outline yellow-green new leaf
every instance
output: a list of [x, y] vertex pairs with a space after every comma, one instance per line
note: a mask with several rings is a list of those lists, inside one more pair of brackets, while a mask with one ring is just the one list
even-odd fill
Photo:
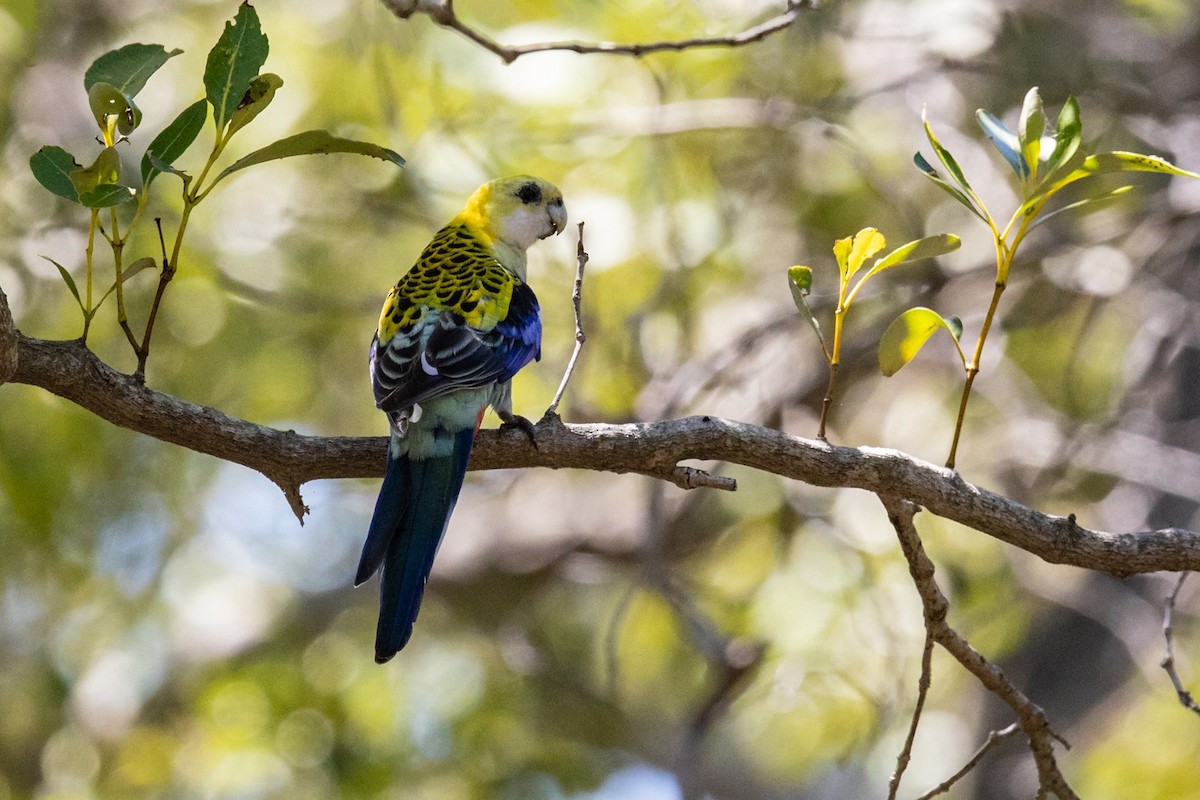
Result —
[[1079, 166], [1072, 170], [1060, 179], [1043, 187], [1034, 198], [1051, 195], [1070, 183], [1094, 175], [1118, 172], [1150, 172], [1195, 178], [1200, 178], [1200, 173], [1185, 170], [1159, 157], [1124, 151], [1110, 152], [1090, 155], [1083, 159]]
[[1045, 116], [1042, 100], [1036, 86], [1029, 90], [1024, 100], [1018, 126], [1018, 135], [1022, 157], [1029, 170], [1028, 180], [1030, 185], [1036, 183], [1043, 136], [1045, 125]]
[[867, 259], [872, 257], [886, 246], [886, 239], [878, 230], [872, 227], [868, 227], [861, 230], [854, 235], [847, 260], [847, 277], [851, 277], [863, 266]]
[[916, 307], [906, 311], [896, 318], [886, 329], [880, 342], [878, 353], [881, 370], [887, 377], [893, 375], [912, 360], [932, 335], [939, 329], [945, 329], [951, 336], [965, 368], [965, 357], [958, 343], [958, 337], [961, 333], [961, 324], [953, 317], [947, 319], [931, 309], [923, 307]]
[[961, 239], [955, 235], [944, 233], [915, 240], [898, 247], [883, 257], [877, 260], [863, 280], [885, 269], [904, 263], [940, 256], [958, 249], [961, 245]]

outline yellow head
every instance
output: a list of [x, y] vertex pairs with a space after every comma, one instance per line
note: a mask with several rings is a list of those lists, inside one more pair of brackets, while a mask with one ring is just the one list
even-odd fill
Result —
[[490, 239], [493, 244], [523, 252], [536, 241], [561, 232], [566, 226], [567, 215], [561, 191], [549, 181], [532, 176], [520, 175], [491, 181], [479, 187], [469, 199], [455, 221], [464, 222]]

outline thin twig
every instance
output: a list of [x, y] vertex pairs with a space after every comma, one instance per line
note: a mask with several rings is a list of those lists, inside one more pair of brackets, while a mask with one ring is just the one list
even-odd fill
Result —
[[888, 800], [895, 800], [903, 775], [909, 763], [919, 722], [931, 683], [932, 671], [932, 654], [934, 642], [933, 633], [928, 619], [926, 619], [926, 634], [923, 649], [917, 697], [907, 736], [901, 751], [897, 758], [897, 768], [889, 780], [888, 791]]
[[927, 630], [936, 642], [949, 653], [988, 690], [1012, 709], [1026, 738], [1037, 769], [1039, 784], [1038, 798], [1053, 793], [1061, 800], [1080, 800], [1059, 769], [1054, 752], [1055, 740], [1069, 747], [1065, 740], [1052, 730], [1043, 710], [1013, 685], [1000, 669], [975, 650], [948, 622], [949, 603], [935, 580], [935, 568], [925, 551], [913, 519], [919, 508], [907, 500], [881, 493], [879, 497], [897, 534], [913, 580], [921, 600]]
[[945, 781], [919, 797], [915, 800], [927, 800], [941, 794], [948, 792], [954, 784], [973, 770], [990, 750], [1001, 742], [1015, 734], [1020, 730], [1018, 723], [1014, 722], [1004, 729], [991, 731], [985, 741], [961, 769]]
[[738, 47], [761, 41], [769, 36], [792, 26], [803, 11], [817, 8], [817, 0], [789, 0], [785, 12], [762, 23], [735, 34], [720, 36], [691, 38], [682, 40], [631, 44], [604, 42], [558, 41], [512, 46], [503, 45], [459, 19], [453, 8], [452, 0], [383, 0], [383, 5], [399, 18], [406, 19], [415, 14], [423, 14], [439, 25], [456, 31], [485, 49], [501, 58], [505, 63], [511, 63], [521, 56], [536, 52], [567, 51], [583, 54], [602, 54], [640, 57], [649, 53], [665, 51], [682, 51], [697, 48], [720, 47]]
[[557, 416], [557, 408], [564, 394], [569, 380], [572, 375], [586, 337], [582, 324], [582, 317], [581, 306], [584, 271], [589, 258], [584, 246], [583, 234], [584, 222], [578, 222], [577, 270], [572, 293], [572, 301], [574, 310], [575, 328], [575, 345], [557, 390], [551, 403], [545, 412], [545, 416]]
[[1173, 617], [1177, 599], [1190, 572], [1183, 572], [1179, 576], [1174, 588], [1167, 598], [1165, 604], [1163, 624], [1163, 633], [1165, 641], [1165, 653], [1160, 665], [1166, 671], [1172, 682], [1180, 703], [1186, 708], [1200, 714], [1200, 706], [1189, 691], [1185, 688], [1175, 666], [1173, 647]]

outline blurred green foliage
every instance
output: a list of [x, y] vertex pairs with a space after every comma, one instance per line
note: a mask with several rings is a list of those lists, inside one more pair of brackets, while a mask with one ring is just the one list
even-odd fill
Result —
[[[0, 399], [0, 798], [675, 798], [694, 779], [718, 799], [881, 796], [909, 721], [923, 636], [918, 602], [881, 507], [865, 493], [817, 490], [737, 468], [738, 494], [684, 493], [636, 477], [539, 471], [472, 475], [456, 512], [412, 644], [387, 668], [371, 663], [375, 588], [349, 589], [377, 482], [324, 482], [304, 487], [312, 514], [300, 529], [282, 496], [262, 476], [114, 428], [38, 389], [6, 384]], [[383, 294], [476, 184], [518, 170], [546, 176], [563, 188], [573, 220], [585, 220], [590, 266], [583, 293], [588, 344], [562, 409], [569, 420], [622, 420], [710, 412], [810, 435], [817, 421], [828, 366], [780, 285], [788, 264], [834, 269], [829, 242], [871, 224], [899, 243], [972, 225], [969, 213], [910, 168], [924, 106], [988, 203], [1014, 199], [971, 113], [984, 106], [1011, 126], [1031, 84], [1055, 107], [1077, 95], [1098, 149], [1155, 152], [1194, 169], [1200, 111], [1200, 12], [1189, 2], [915, 2], [846, 0], [803, 15], [792, 29], [750, 47], [623, 58], [556, 53], [523, 57], [510, 66], [422, 17], [402, 23], [374, 1], [258, 4], [271, 49], [265, 68], [283, 77], [269, 110], [238, 135], [247, 152], [308, 128], [388, 146], [409, 160], [403, 172], [367, 158], [287, 159], [235, 174], [194, 214], [146, 369], [150, 386], [264, 424], [326, 434], [385, 433], [366, 380], [366, 349]], [[1058, 217], [1028, 239], [970, 410], [959, 467], [970, 480], [1102, 528], [1195, 525], [1195, 496], [1155, 482], [1160, 457], [1198, 451], [1191, 337], [1200, 196], [1167, 176], [1147, 176], [1147, 190], [1087, 217]], [[1041, 564], [972, 531], [918, 516], [959, 630], [1012, 674], [1074, 747], [1061, 760], [1083, 797], [1192, 798], [1200, 732], [1157, 670], [1160, 581], [1120, 582]], [[236, 4], [17, 2], [0, 5], [0, 278], [23, 334], [50, 339], [78, 336], [78, 309], [48, 257], [82, 280], [88, 219], [35, 184], [28, 157], [46, 142], [91, 153], [96, 127], [80, 77], [98, 55], [134, 41], [182, 48], [137, 95], [144, 131], [160, 131], [197, 97], [206, 54]], [[984, 309], [995, 278], [994, 254], [965, 237], [962, 250], [871, 281], [849, 319], [831, 438], [942, 458], [962, 383], [950, 349], [934, 352], [884, 383], [869, 355], [898, 307]], [[741, 30], [781, 10], [775, 3], [458, 2], [459, 14], [506, 43], [560, 39], [646, 41]], [[937, 785], [1009, 717], [942, 653], [906, 787], [915, 793]], [[550, 400], [573, 343], [570, 298], [575, 242], [567, 235], [532, 251], [530, 273], [547, 321], [543, 361], [516, 379], [515, 410], [536, 419]], [[654, 582], [665, 571], [696, 612], [726, 636], [765, 641], [766, 657], [685, 764], [678, 761], [716, 679], [679, 607]], [[1014, 738], [993, 754], [952, 797], [1029, 797], [1027, 756]], [[121, 329], [107, 312], [91, 328], [88, 344], [120, 370], [137, 367]], [[1177, 619], [1181, 671], [1200, 675], [1193, 595], [1184, 594]], [[1146, 449], [1099, 459], [1087, 445], [1119, 430], [1136, 430]], [[176, 230], [183, 203], [172, 191], [153, 198], [144, 212]], [[154, 281], [125, 286], [133, 324], [143, 324]], [[126, 244], [127, 262], [159, 252], [150, 226]], [[124, 169], [137, 174], [146, 140], [116, 146]], [[819, 286], [806, 300], [828, 315], [837, 296]]]

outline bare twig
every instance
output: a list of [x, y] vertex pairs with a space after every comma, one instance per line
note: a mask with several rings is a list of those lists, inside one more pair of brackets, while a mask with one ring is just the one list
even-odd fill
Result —
[[920, 796], [916, 800], [927, 800], [949, 791], [957, 781], [964, 777], [975, 768], [987, 753], [998, 744], [1020, 731], [1018, 723], [1013, 723], [1005, 728], [997, 731], [991, 731], [985, 741], [976, 751], [961, 769], [937, 786]]
[[922, 604], [927, 631], [938, 644], [949, 653], [986, 688], [1012, 709], [1026, 738], [1038, 772], [1040, 799], [1053, 792], [1059, 800], [1078, 800], [1078, 796], [1069, 785], [1058, 766], [1054, 753], [1054, 742], [1067, 743], [1051, 729], [1042, 709], [1015, 687], [997, 666], [991, 663], [970, 645], [947, 621], [949, 603], [934, 578], [935, 567], [925, 551], [913, 519], [919, 509], [913, 503], [885, 493], [879, 493], [899, 540]]
[[589, 258], [584, 246], [583, 233], [585, 223], [581, 220], [578, 224], [577, 268], [572, 294], [575, 324], [575, 345], [557, 390], [550, 405], [545, 412], [545, 416], [557, 416], [557, 408], [564, 394], [570, 378], [574, 370], [583, 345], [587, 339], [582, 324], [582, 313], [581, 308], [584, 271]]
[[415, 14], [423, 14], [440, 26], [455, 30], [478, 45], [500, 57], [506, 63], [511, 63], [521, 56], [536, 52], [557, 51], [569, 51], [582, 54], [602, 54], [640, 57], [650, 53], [665, 51], [682, 51], [697, 48], [720, 47], [738, 47], [760, 41], [793, 25], [803, 11], [816, 8], [817, 0], [789, 0], [784, 12], [760, 24], [735, 34], [720, 36], [691, 38], [682, 40], [631, 44], [604, 42], [558, 41], [512, 46], [503, 45], [459, 19], [454, 9], [452, 0], [383, 0], [383, 5], [399, 18], [407, 19]]
[[918, 685], [918, 693], [907, 736], [901, 751], [897, 758], [897, 768], [888, 781], [888, 800], [895, 800], [903, 775], [909, 763], [918, 726], [931, 683], [932, 669], [932, 654], [934, 642], [933, 633], [928, 618], [926, 618], [926, 633], [921, 662], [921, 669]]
[[1163, 633], [1165, 641], [1165, 652], [1160, 665], [1167, 673], [1171, 680], [1176, 692], [1180, 703], [1186, 708], [1200, 714], [1200, 706], [1189, 691], [1185, 688], [1175, 666], [1173, 647], [1173, 619], [1175, 606], [1179, 595], [1190, 572], [1183, 572], [1179, 576], [1174, 588], [1167, 598], [1165, 604], [1163, 624]]

